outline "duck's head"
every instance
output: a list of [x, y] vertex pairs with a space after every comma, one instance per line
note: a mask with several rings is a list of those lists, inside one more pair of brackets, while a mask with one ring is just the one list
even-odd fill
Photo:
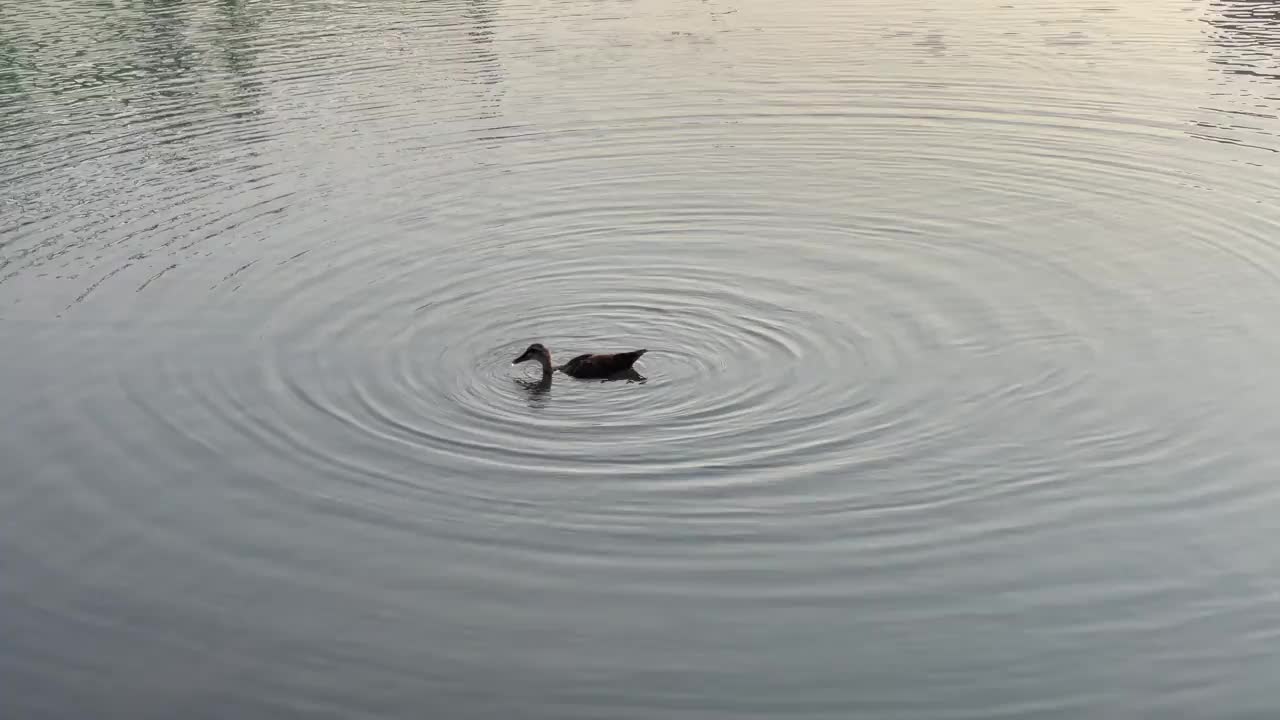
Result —
[[550, 364], [550, 353], [541, 343], [533, 343], [523, 353], [512, 362], [513, 365], [521, 363], [530, 360], [536, 360]]

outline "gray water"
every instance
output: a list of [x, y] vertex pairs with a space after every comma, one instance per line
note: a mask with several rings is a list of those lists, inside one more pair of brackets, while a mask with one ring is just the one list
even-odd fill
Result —
[[[1269, 2], [605, 0], [582, 1], [2, 0], [0, 17], [0, 716], [7, 718], [1027, 718], [1271, 718], [1280, 714], [1280, 372], [1280, 8]], [[535, 340], [557, 355], [647, 347], [641, 383], [556, 380], [548, 390], [510, 359]]]

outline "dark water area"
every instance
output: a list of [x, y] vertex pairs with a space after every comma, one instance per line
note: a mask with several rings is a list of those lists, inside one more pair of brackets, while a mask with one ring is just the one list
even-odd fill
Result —
[[[0, 687], [0, 718], [290, 718], [1265, 718], [1280, 714], [1280, 455], [1280, 10], [1274, 2], [892, 2], [661, 0], [657, 2], [0, 0]], [[557, 356], [645, 347], [643, 383], [531, 382], [536, 369], [509, 362], [534, 340]]]

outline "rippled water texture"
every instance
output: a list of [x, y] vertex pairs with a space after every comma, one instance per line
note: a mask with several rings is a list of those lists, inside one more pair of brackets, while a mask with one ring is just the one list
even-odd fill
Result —
[[[895, 2], [664, 0], [652, 2], [27, 0], [0, 5], [0, 673], [3, 718], [886, 718], [1273, 717], [1280, 712], [1280, 491], [1280, 315], [1280, 10], [1266, 1]], [[579, 352], [645, 348], [642, 383], [558, 380], [545, 389], [511, 359], [535, 340], [564, 360]]]

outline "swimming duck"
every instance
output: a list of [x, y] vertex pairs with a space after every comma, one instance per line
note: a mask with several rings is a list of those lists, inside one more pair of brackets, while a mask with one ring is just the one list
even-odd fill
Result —
[[540, 343], [534, 343], [512, 362], [513, 365], [530, 360], [536, 360], [541, 364], [543, 371], [543, 380], [548, 383], [554, 371], [559, 371], [575, 378], [608, 378], [622, 375], [632, 371], [632, 365], [647, 351], [643, 349], [627, 352], [611, 354], [584, 354], [575, 357], [563, 365], [557, 366], [552, 365], [550, 352]]

